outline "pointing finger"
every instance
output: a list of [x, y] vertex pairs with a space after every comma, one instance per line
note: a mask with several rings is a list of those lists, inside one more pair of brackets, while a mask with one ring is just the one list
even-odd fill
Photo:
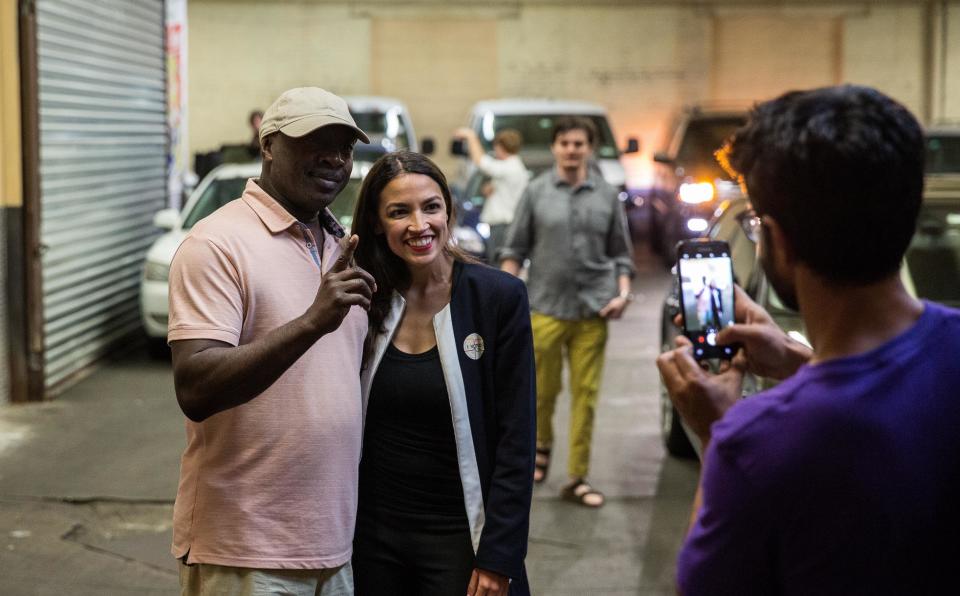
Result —
[[340, 272], [346, 270], [352, 261], [355, 250], [359, 242], [359, 239], [357, 235], [351, 235], [348, 239], [344, 239], [340, 241], [341, 249], [341, 253], [330, 270], [332, 272]]

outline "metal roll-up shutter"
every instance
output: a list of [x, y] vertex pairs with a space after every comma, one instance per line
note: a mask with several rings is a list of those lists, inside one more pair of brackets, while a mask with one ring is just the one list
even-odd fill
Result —
[[139, 279], [146, 250], [157, 235], [151, 218], [166, 202], [166, 98], [163, 0], [36, 0], [39, 110], [43, 321], [44, 343], [44, 378], [47, 394], [55, 393], [66, 381], [106, 354], [131, 341], [139, 333]]

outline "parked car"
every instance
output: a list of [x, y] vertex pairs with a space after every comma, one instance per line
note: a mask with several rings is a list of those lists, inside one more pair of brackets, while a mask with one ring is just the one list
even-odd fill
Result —
[[[598, 134], [590, 167], [607, 182], [620, 190], [619, 198], [628, 210], [634, 207], [626, 188], [626, 174], [620, 159], [622, 154], [639, 152], [639, 143], [635, 138], [628, 139], [627, 145], [622, 151], [617, 147], [605, 108], [599, 105], [585, 102], [544, 99], [504, 99], [477, 102], [471, 109], [467, 126], [477, 132], [484, 150], [492, 153], [492, 141], [498, 131], [507, 128], [517, 130], [524, 140], [519, 154], [532, 178], [555, 164], [550, 150], [552, 133], [556, 119], [567, 116], [585, 117], [592, 122]], [[487, 178], [469, 159], [464, 159], [452, 185], [458, 204], [460, 222], [469, 228], [476, 230], [484, 240], [489, 236], [489, 227], [478, 220], [486, 197], [480, 192]], [[454, 141], [451, 153], [466, 158], [467, 152], [462, 143]]]
[[404, 103], [397, 99], [377, 96], [348, 96], [344, 98], [358, 127], [365, 131], [370, 139], [370, 144], [358, 143], [355, 149], [355, 160], [361, 159], [372, 162], [384, 153], [405, 149], [430, 155], [434, 150], [434, 141], [428, 137], [421, 139], [417, 138], [409, 111]]
[[[257, 162], [244, 164], [227, 164], [217, 167], [202, 180], [190, 196], [181, 210], [165, 209], [155, 214], [154, 225], [167, 231], [156, 240], [148, 251], [141, 283], [141, 319], [153, 353], [161, 354], [165, 351], [168, 321], [168, 278], [171, 261], [180, 244], [195, 224], [227, 203], [240, 197], [248, 179], [260, 176], [261, 164]], [[344, 228], [349, 230], [352, 224], [353, 214], [363, 178], [370, 168], [370, 162], [355, 162], [351, 179], [329, 208]], [[453, 231], [454, 242], [476, 258], [483, 255], [484, 245], [477, 232], [459, 224]]]
[[733, 199], [741, 195], [739, 187], [716, 161], [714, 154], [728, 137], [747, 122], [746, 110], [723, 110], [692, 107], [682, 111], [673, 123], [664, 149], [654, 154], [655, 168], [654, 183], [649, 195], [651, 210], [650, 236], [652, 249], [668, 263], [672, 262], [677, 242], [699, 236], [706, 231], [713, 211], [725, 200]]
[[[927, 177], [923, 204], [918, 219], [917, 230], [907, 251], [901, 273], [906, 289], [914, 296], [960, 308], [960, 175], [949, 176], [938, 173]], [[756, 245], [758, 240], [759, 223], [748, 199], [743, 197], [722, 203], [706, 233], [709, 238], [727, 241], [730, 245], [735, 279], [752, 298], [769, 312], [776, 323], [794, 339], [808, 345], [802, 320], [797, 312], [787, 308], [769, 285], [757, 259]], [[681, 457], [693, 456], [700, 448], [696, 438], [682, 423], [661, 382], [660, 393], [662, 438], [668, 453]], [[679, 310], [678, 288], [675, 280], [663, 304], [661, 320], [661, 352], [673, 349], [674, 339], [680, 332], [672, 322]], [[744, 385], [744, 396], [769, 387], [776, 383], [769, 379], [757, 378], [747, 375]]]
[[[578, 116], [586, 118], [592, 122], [598, 135], [594, 149], [594, 160], [596, 169], [608, 183], [621, 190], [626, 198], [626, 174], [620, 158], [623, 153], [634, 153], [639, 151], [639, 144], [636, 138], [628, 139], [627, 145], [622, 151], [617, 147], [605, 108], [597, 104], [575, 101], [521, 98], [515, 99], [487, 100], [478, 102], [471, 108], [467, 126], [476, 131], [485, 150], [492, 151], [492, 141], [497, 131], [507, 128], [517, 130], [524, 141], [519, 155], [530, 170], [543, 169], [554, 161], [550, 152], [552, 132], [557, 119], [566, 116]], [[464, 160], [461, 171], [457, 177], [459, 187], [463, 188], [476, 169], [469, 160]], [[465, 151], [457, 149], [459, 145], [455, 143], [453, 152], [458, 155], [466, 155]]]

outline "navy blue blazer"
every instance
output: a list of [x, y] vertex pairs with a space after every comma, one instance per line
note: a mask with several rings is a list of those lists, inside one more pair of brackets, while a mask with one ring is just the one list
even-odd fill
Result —
[[[534, 360], [529, 307], [525, 285], [516, 277], [484, 265], [455, 262], [451, 302], [433, 318], [438, 347], [450, 400], [466, 509], [476, 556], [475, 565], [512, 578], [510, 594], [522, 596], [530, 593], [524, 563], [527, 549], [535, 446], [536, 401]], [[384, 324], [385, 331], [375, 339], [372, 357], [363, 374], [364, 414], [373, 377], [401, 319], [405, 305], [403, 298], [396, 294]]]

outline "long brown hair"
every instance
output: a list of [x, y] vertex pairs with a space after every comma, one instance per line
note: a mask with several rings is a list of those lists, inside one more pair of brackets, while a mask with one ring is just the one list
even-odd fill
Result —
[[410, 284], [410, 273], [406, 263], [388, 247], [384, 233], [378, 231], [380, 194], [388, 184], [399, 176], [407, 174], [420, 174], [430, 177], [440, 188], [445, 204], [449, 237], [443, 249], [444, 253], [461, 262], [475, 261], [451, 242], [455, 225], [455, 208], [446, 178], [437, 165], [424, 155], [410, 151], [398, 151], [384, 155], [373, 164], [363, 181], [355, 209], [350, 233], [359, 235], [360, 241], [354, 255], [356, 264], [370, 273], [378, 284], [368, 314], [369, 330], [364, 346], [363, 357], [365, 365], [372, 352], [374, 336], [385, 331], [383, 324], [389, 311], [394, 291], [404, 291]]

